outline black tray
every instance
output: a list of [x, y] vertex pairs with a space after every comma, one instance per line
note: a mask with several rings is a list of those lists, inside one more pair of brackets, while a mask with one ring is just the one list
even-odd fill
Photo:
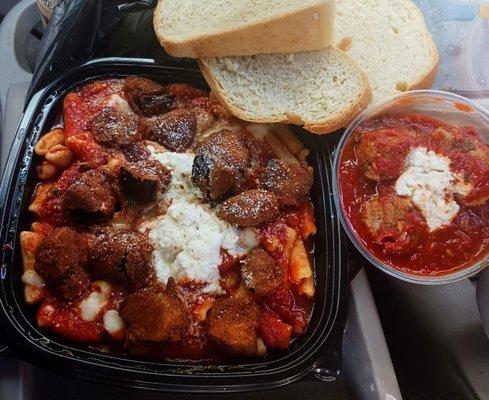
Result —
[[39, 137], [50, 125], [59, 109], [61, 100], [68, 91], [81, 84], [99, 78], [143, 75], [164, 83], [185, 82], [201, 87], [208, 88], [199, 71], [180, 67], [156, 65], [152, 60], [140, 59], [106, 58], [91, 61], [64, 74], [47, 87], [34, 95], [26, 108], [12, 146], [0, 189], [0, 217], [1, 221], [0, 244], [4, 246], [0, 259], [0, 316], [14, 350], [19, 356], [42, 367], [63, 373], [111, 384], [165, 391], [194, 392], [222, 392], [247, 391], [271, 388], [291, 383], [315, 369], [320, 374], [334, 376], [340, 372], [341, 337], [347, 313], [349, 256], [334, 209], [331, 186], [331, 156], [337, 139], [334, 135], [325, 137], [307, 134], [300, 128], [295, 129], [311, 151], [309, 161], [315, 171], [315, 183], [312, 194], [318, 231], [315, 240], [315, 253], [314, 260], [317, 285], [315, 304], [307, 331], [293, 342], [288, 351], [272, 352], [264, 359], [224, 365], [205, 365], [196, 363], [172, 362], [159, 363], [142, 361], [125, 356], [107, 355], [37, 329], [35, 321], [35, 307], [26, 306], [23, 299], [22, 268], [18, 237], [19, 231], [29, 229], [31, 217], [27, 209], [36, 183], [33, 148]]

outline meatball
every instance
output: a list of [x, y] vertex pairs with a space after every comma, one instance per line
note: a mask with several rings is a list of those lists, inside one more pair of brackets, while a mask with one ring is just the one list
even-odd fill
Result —
[[192, 172], [192, 177], [203, 193], [213, 200], [217, 200], [221, 198], [238, 185], [243, 176], [244, 169], [248, 166], [250, 159], [250, 153], [243, 139], [243, 133], [225, 130], [211, 134], [198, 144]]
[[177, 109], [163, 115], [154, 117], [146, 120], [146, 138], [162, 145], [168, 150], [176, 152], [183, 152], [192, 146], [197, 130], [197, 120], [194, 112], [186, 109]]
[[464, 127], [453, 129], [440, 127], [432, 132], [430, 139], [431, 145], [436, 151], [450, 158], [451, 162], [450, 168], [461, 177], [466, 188], [465, 193], [457, 195], [457, 201], [469, 207], [481, 205], [489, 200], [489, 181], [486, 176], [489, 176], [489, 146], [482, 141], [475, 127]]
[[253, 189], [230, 198], [223, 202], [219, 211], [219, 216], [224, 220], [232, 224], [236, 224], [240, 226], [249, 227], [257, 226], [276, 218], [279, 214], [279, 205], [277, 197], [272, 193], [262, 189]]
[[153, 249], [145, 235], [139, 232], [129, 231], [119, 231], [108, 228], [98, 231], [95, 237], [93, 247], [89, 256], [89, 269], [91, 274], [94, 279], [100, 279], [117, 283], [135, 290], [144, 288], [151, 285], [155, 279], [154, 271], [151, 264], [151, 257]]
[[120, 314], [128, 328], [127, 333], [127, 338], [129, 342], [140, 341], [164, 341], [168, 340], [175, 341], [181, 339], [189, 325], [189, 321], [188, 312], [184, 303], [179, 296], [175, 280], [170, 277], [164, 292], [156, 287], [146, 288], [132, 294], [122, 303]]
[[165, 190], [171, 179], [171, 170], [165, 167], [159, 162], [152, 160], [145, 160], [137, 163], [127, 163], [122, 167], [120, 172], [119, 181], [121, 192], [125, 198], [138, 205], [144, 205], [156, 201], [157, 195]]
[[415, 249], [422, 239], [422, 235], [427, 232], [426, 222], [421, 214], [413, 204], [409, 198], [400, 197], [393, 190], [374, 196], [364, 203], [362, 210], [363, 220], [374, 240], [377, 244], [381, 246], [385, 254], [409, 254]]
[[275, 159], [270, 159], [263, 173], [261, 180], [263, 188], [277, 195], [281, 206], [297, 206], [307, 199], [313, 183], [313, 171], [312, 167], [302, 164], [290, 163]]
[[124, 92], [126, 97], [132, 109], [136, 112], [147, 117], [162, 114], [173, 110], [177, 105], [175, 95], [168, 93], [163, 86], [149, 79], [140, 77], [130, 77], [125, 79]]
[[363, 173], [367, 178], [378, 181], [397, 178], [402, 174], [405, 164], [405, 160], [411, 149], [419, 143], [417, 136], [414, 132], [408, 129], [398, 128], [400, 129], [380, 129], [367, 132], [360, 139], [355, 149], [359, 165]]
[[113, 180], [113, 176], [102, 168], [91, 170], [82, 173], [68, 188], [63, 198], [62, 205], [64, 213], [70, 218], [80, 222], [89, 222], [95, 220], [110, 218], [113, 214], [117, 205], [116, 190]]
[[247, 288], [259, 296], [264, 296], [274, 291], [279, 286], [282, 281], [284, 273], [282, 266], [275, 261], [266, 251], [261, 248], [255, 248], [243, 261], [241, 267], [241, 274], [244, 283]]
[[79, 298], [89, 290], [90, 281], [87, 273], [84, 268], [87, 262], [87, 256], [90, 244], [90, 239], [88, 235], [80, 234], [70, 228], [65, 227], [54, 230], [45, 237], [37, 249], [34, 269], [46, 280], [47, 285], [62, 297], [69, 300], [73, 300]]
[[215, 304], [210, 310], [208, 318], [209, 332], [210, 336], [219, 347], [226, 352], [233, 355], [254, 356], [257, 352], [257, 331], [259, 319], [259, 306], [251, 299], [226, 298], [218, 301]]
[[139, 120], [137, 116], [133, 114], [119, 111], [111, 107], [106, 107], [93, 118], [90, 123], [90, 129], [92, 134], [96, 141], [111, 145], [117, 147], [124, 147], [141, 139], [141, 132], [139, 128]]

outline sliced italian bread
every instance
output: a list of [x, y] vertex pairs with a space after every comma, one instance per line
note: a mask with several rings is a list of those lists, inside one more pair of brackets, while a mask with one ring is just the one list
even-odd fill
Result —
[[209, 85], [221, 102], [236, 116], [247, 121], [265, 123], [278, 122], [302, 125], [311, 132], [322, 134], [331, 132], [345, 126], [369, 104], [371, 97], [371, 93], [367, 77], [361, 68], [342, 52], [332, 47], [319, 51], [288, 54], [261, 55], [246, 57], [203, 58], [199, 60], [200, 68]]
[[407, 90], [429, 88], [433, 84], [438, 67], [439, 59], [437, 48], [427, 28], [421, 11], [409, 0], [337, 0], [335, 28], [335, 42], [338, 47], [346, 52], [366, 70], [371, 85], [373, 102]]
[[153, 17], [154, 30], [161, 44], [169, 54], [178, 57], [215, 57], [233, 55], [251, 55], [267, 53], [289, 53], [307, 50], [320, 50], [333, 43], [333, 31], [335, 0], [172, 0], [159, 0]]

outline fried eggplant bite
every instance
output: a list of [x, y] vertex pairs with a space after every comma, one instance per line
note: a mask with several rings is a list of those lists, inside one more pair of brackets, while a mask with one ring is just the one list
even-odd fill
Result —
[[158, 195], [164, 192], [171, 179], [171, 171], [160, 163], [153, 160], [144, 160], [133, 163], [125, 163], [120, 170], [119, 181], [122, 195], [130, 201], [138, 205], [145, 205], [156, 201]]
[[96, 141], [103, 143], [115, 145], [119, 147], [123, 147], [139, 141], [142, 136], [142, 130], [139, 124], [139, 118], [134, 114], [120, 111], [110, 107], [106, 107], [91, 120], [91, 133]]
[[139, 232], [121, 230], [110, 227], [95, 228], [92, 243], [92, 248], [89, 254], [89, 259], [88, 268], [93, 279], [105, 280], [110, 282], [114, 282], [132, 290], [142, 289], [151, 285], [155, 280], [154, 270], [151, 264], [151, 256], [153, 249], [145, 235]]
[[282, 266], [262, 248], [257, 247], [248, 254], [242, 262], [241, 267], [241, 274], [245, 285], [247, 289], [259, 296], [263, 296], [273, 292], [282, 282], [285, 273]]
[[160, 144], [171, 151], [178, 152], [183, 152], [192, 146], [197, 132], [197, 119], [195, 114], [192, 110], [184, 109], [176, 109], [165, 114], [153, 117], [146, 120], [146, 138]]
[[66, 227], [62, 227], [51, 232], [43, 239], [37, 250], [34, 268], [44, 279], [49, 287], [62, 297], [68, 300], [74, 300], [86, 293], [90, 282], [88, 274], [85, 269], [88, 259], [88, 254], [90, 246], [90, 239], [87, 235], [81, 234], [70, 228]]
[[117, 189], [114, 176], [104, 168], [99, 168], [86, 171], [80, 174], [78, 178], [69, 186], [63, 198], [62, 206], [65, 214], [72, 220], [83, 222], [91, 222], [110, 218], [115, 211], [118, 202], [117, 193]]
[[175, 95], [167, 92], [163, 86], [149, 79], [141, 77], [128, 77], [125, 81], [123, 91], [132, 109], [137, 113], [147, 117], [155, 115], [163, 114], [172, 110], [178, 105], [177, 100]]
[[204, 194], [208, 195], [210, 199], [215, 200], [221, 199], [236, 187], [243, 178], [243, 172], [248, 165], [250, 160], [250, 153], [244, 141], [242, 133], [228, 130], [222, 130], [210, 134], [203, 142], [197, 145], [192, 175], [194, 181]]
[[257, 331], [259, 320], [259, 306], [251, 299], [226, 298], [218, 301], [210, 310], [208, 319], [209, 329], [209, 334], [219, 347], [228, 353], [234, 355], [255, 356], [258, 352], [258, 340]]
[[127, 339], [129, 342], [140, 341], [165, 341], [169, 340], [174, 341], [181, 339], [189, 323], [189, 318], [188, 311], [178, 292], [178, 288], [174, 279], [170, 277], [164, 291], [158, 286], [146, 288], [132, 294], [123, 302], [120, 312], [122, 318], [128, 328]]
[[282, 161], [277, 159], [270, 159], [261, 177], [263, 188], [275, 194], [278, 198], [281, 206], [297, 206], [306, 200], [313, 185], [313, 170], [310, 166]]
[[262, 189], [252, 189], [230, 198], [223, 202], [218, 215], [224, 220], [230, 223], [246, 227], [251, 227], [260, 225], [275, 218], [279, 215], [279, 205], [277, 197], [272, 193]]

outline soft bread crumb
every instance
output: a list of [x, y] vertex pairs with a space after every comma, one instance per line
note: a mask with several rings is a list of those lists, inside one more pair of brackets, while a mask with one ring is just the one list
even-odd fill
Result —
[[[347, 125], [370, 101], [370, 89], [365, 75], [361, 69], [339, 50], [330, 48], [321, 51], [297, 53], [293, 55], [285, 54], [207, 58], [200, 61], [201, 70], [215, 93], [234, 115], [245, 120], [255, 122], [286, 122], [300, 125], [305, 124], [306, 128], [314, 126], [310, 131], [326, 133]], [[230, 69], [229, 65], [239, 65]]]
[[416, 5], [409, 0], [337, 0], [335, 27], [335, 42], [339, 48], [345, 51], [364, 68], [367, 73], [372, 89], [373, 102], [407, 90], [429, 88], [434, 80], [436, 73], [439, 57], [436, 47], [426, 27], [423, 15]]

